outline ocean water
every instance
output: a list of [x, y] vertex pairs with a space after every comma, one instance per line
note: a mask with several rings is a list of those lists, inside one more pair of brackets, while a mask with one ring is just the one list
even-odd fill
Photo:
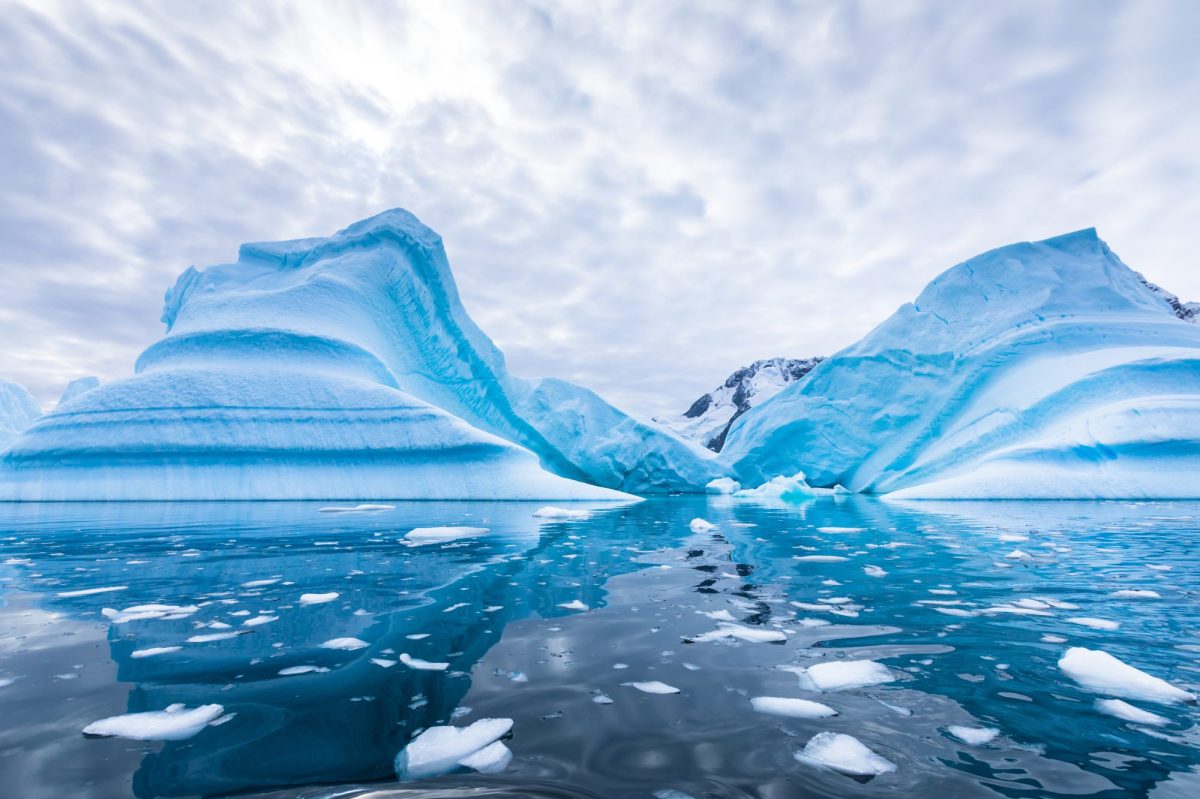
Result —
[[[855, 497], [773, 506], [723, 498], [677, 497], [595, 509], [586, 520], [546, 521], [527, 503], [406, 503], [378, 512], [326, 513], [307, 503], [0, 506], [0, 795], [17, 797], [178, 797], [241, 795], [283, 797], [924, 797], [1200, 797], [1198, 708], [1133, 701], [1169, 722], [1152, 728], [1106, 715], [1056, 664], [1070, 645], [1101, 649], [1190, 691], [1200, 689], [1200, 503], [898, 503]], [[460, 771], [412, 784], [395, 781], [394, 757], [423, 727], [512, 718], [512, 763], [499, 775]], [[102, 718], [174, 705], [221, 704], [225, 715], [187, 740], [156, 742], [83, 736], [83, 727]], [[849, 733], [897, 768], [872, 779], [856, 778], [794, 758], [814, 734]], [[791, 667], [865, 658], [887, 665], [894, 682], [821, 693], [803, 689]], [[799, 697], [829, 704], [839, 715], [820, 719], [783, 718], [755, 711], [752, 697]], [[441, 525], [487, 527], [482, 536], [412, 547], [403, 538], [412, 528]], [[781, 632], [775, 643], [706, 636], [730, 617], [744, 628]], [[947, 732], [950, 725], [996, 728], [992, 742], [970, 746]], [[180, 607], [130, 619], [112, 613], [146, 603]], [[413, 669], [396, 662], [401, 654], [450, 665], [443, 671]], [[675, 694], [646, 694], [627, 683], [652, 681], [678, 688]], [[340, 637], [366, 642], [356, 650], [321, 646]], [[1121, 590], [1154, 591], [1159, 598], [1114, 597]], [[699, 516], [716, 526], [700, 533], [688, 527]]]

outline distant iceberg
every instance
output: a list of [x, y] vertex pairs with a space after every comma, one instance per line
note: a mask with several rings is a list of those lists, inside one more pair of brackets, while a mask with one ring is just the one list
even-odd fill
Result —
[[84, 393], [98, 387], [100, 383], [99, 379], [94, 376], [85, 376], [71, 381], [65, 389], [58, 402], [59, 406]]
[[950, 269], [865, 338], [817, 366], [804, 380], [792, 385], [735, 421], [721, 456], [743, 484], [758, 485], [775, 476], [804, 470], [811, 484], [911, 498], [1179, 498], [1200, 496], [1200, 328], [1184, 321], [1089, 229], [1036, 243], [1016, 244], [988, 252]]
[[27, 389], [17, 383], [0, 379], [0, 451], [7, 446], [42, 415], [41, 408]]
[[326, 238], [243, 245], [237, 263], [187, 270], [167, 293], [163, 315], [169, 333], [140, 356], [134, 377], [85, 391], [37, 422], [0, 460], [0, 499], [36, 500], [129, 499], [630, 499], [625, 493], [690, 489], [719, 476], [710, 452], [624, 414], [586, 390], [558, 380], [525, 381], [508, 375], [502, 355], [466, 314], [459, 299], [439, 237], [406, 211], [392, 209]]

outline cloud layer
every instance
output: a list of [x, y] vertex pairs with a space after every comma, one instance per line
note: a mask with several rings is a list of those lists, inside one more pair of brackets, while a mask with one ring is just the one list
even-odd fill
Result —
[[1130, 265], [1184, 297], [1200, 298], [1194, 231], [1200, 212], [1200, 3], [892, 3], [544, 2], [334, 3], [136, 2], [96, 4], [34, 0], [0, 6], [0, 375], [24, 383], [49, 407], [70, 378], [89, 373], [111, 380], [129, 373], [137, 353], [160, 335], [161, 295], [184, 267], [232, 260], [240, 242], [323, 235], [388, 207], [405, 206], [442, 234], [467, 308], [506, 353], [514, 372], [574, 379], [637, 414], [676, 413], [738, 366], [759, 357], [826, 354], [854, 341], [948, 266], [988, 248], [1093, 226]]

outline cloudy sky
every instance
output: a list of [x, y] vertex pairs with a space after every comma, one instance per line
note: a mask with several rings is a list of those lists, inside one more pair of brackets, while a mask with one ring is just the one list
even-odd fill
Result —
[[1128, 264], [1187, 298], [1200, 298], [1200, 2], [1090, 2], [449, 2], [69, 2], [0, 0], [0, 376], [22, 382], [50, 407], [68, 379], [90, 373], [109, 380], [129, 374], [135, 356], [161, 334], [161, 295], [185, 267], [233, 260], [239, 242], [324, 235], [386, 208], [404, 206], [442, 234], [467, 308], [506, 353], [513, 372], [577, 380], [638, 414], [678, 412], [737, 367], [757, 358], [830, 353], [856, 340], [945, 268], [985, 249], [1094, 225]]

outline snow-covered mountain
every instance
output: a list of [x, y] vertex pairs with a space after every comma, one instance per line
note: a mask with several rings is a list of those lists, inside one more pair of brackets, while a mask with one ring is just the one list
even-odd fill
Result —
[[0, 499], [629, 499], [628, 493], [693, 489], [720, 475], [712, 454], [659, 428], [633, 419], [586, 389], [555, 379], [527, 380], [508, 374], [503, 355], [464, 311], [439, 236], [406, 211], [396, 208], [352, 225], [330, 237], [243, 245], [236, 263], [186, 270], [167, 293], [162, 317], [169, 332], [139, 357], [134, 377], [89, 389], [41, 419], [0, 458]]
[[8, 380], [0, 379], [0, 449], [4, 449], [13, 440], [41, 416], [41, 409], [29, 391], [19, 384]]
[[819, 356], [806, 359], [775, 358], [759, 360], [737, 370], [715, 389], [699, 398], [680, 416], [656, 419], [683, 437], [697, 441], [715, 452], [721, 452], [731, 423], [751, 408], [762, 403], [793, 382], [803, 377], [825, 358]]
[[822, 362], [805, 378], [736, 420], [721, 456], [743, 484], [756, 485], [776, 475], [805, 471], [812, 484], [914, 498], [1175, 498], [1200, 496], [1200, 326], [1181, 322], [1179, 310], [1124, 264], [1090, 229], [1039, 242], [1004, 246], [951, 268], [859, 342]]

